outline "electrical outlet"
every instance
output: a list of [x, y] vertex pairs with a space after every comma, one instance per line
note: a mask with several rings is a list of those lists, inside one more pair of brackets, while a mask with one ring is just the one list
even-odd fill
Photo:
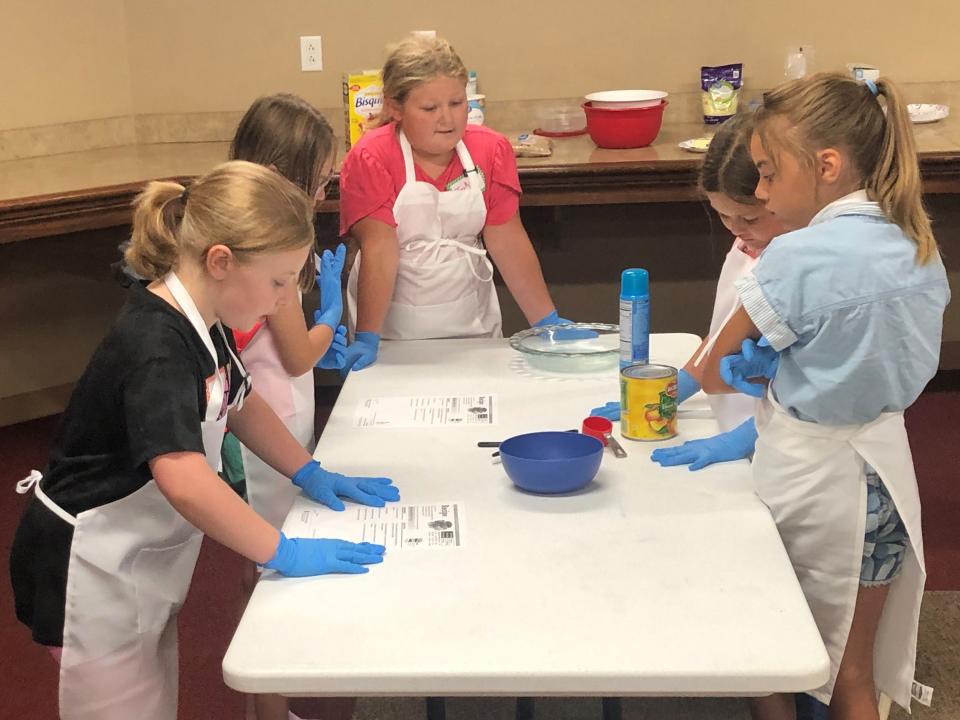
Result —
[[319, 71], [323, 69], [322, 60], [322, 47], [321, 36], [300, 36], [300, 45], [301, 71]]

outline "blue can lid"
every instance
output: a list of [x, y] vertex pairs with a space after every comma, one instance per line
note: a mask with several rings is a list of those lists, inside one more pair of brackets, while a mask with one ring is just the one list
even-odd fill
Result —
[[644, 296], [648, 295], [648, 273], [645, 269], [639, 268], [631, 268], [623, 271], [621, 277], [621, 295], [625, 297], [634, 296]]

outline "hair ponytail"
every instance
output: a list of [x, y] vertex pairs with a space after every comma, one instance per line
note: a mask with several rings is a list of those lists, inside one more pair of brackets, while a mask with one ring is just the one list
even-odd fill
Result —
[[235, 160], [221, 164], [191, 184], [188, 193], [179, 183], [158, 181], [150, 182], [134, 201], [133, 229], [130, 244], [125, 253], [125, 260], [140, 276], [152, 280], [160, 279], [186, 261], [201, 262], [213, 245], [223, 245], [230, 249], [241, 263], [252, 255], [305, 248], [314, 244], [313, 199], [290, 181], [269, 168], [246, 161]]
[[[917, 246], [916, 259], [921, 265], [936, 256], [937, 250], [929, 219], [923, 207], [921, 178], [912, 127], [906, 108], [895, 85], [888, 78], [867, 84], [837, 73], [821, 73], [811, 77], [787, 82], [764, 94], [763, 105], [757, 113], [757, 130], [765, 147], [785, 150], [802, 161], [811, 162], [817, 150], [830, 147], [843, 149], [852, 159], [862, 187], [871, 199], [877, 202], [889, 220], [897, 225]], [[779, 116], [786, 117], [792, 130], [777, 137], [770, 126], [771, 119]]]
[[154, 181], [149, 183], [133, 202], [134, 211], [131, 240], [124, 254], [125, 261], [142, 277], [153, 280], [164, 277], [175, 267], [179, 258], [178, 224], [183, 214], [183, 199], [184, 186], [174, 182]]
[[884, 97], [886, 106], [886, 121], [875, 168], [865, 179], [865, 188], [870, 196], [878, 202], [886, 215], [904, 230], [918, 245], [917, 258], [922, 265], [935, 255], [936, 245], [929, 218], [922, 204], [922, 185], [913, 130], [907, 109], [897, 88], [889, 80], [881, 79], [876, 84], [878, 95]]

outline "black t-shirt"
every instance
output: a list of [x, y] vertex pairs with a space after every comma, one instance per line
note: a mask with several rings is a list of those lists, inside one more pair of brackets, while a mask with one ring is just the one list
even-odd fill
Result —
[[[129, 496], [151, 479], [148, 462], [157, 456], [178, 451], [204, 452], [200, 425], [206, 410], [206, 388], [215, 371], [210, 353], [188, 319], [168, 303], [136, 282], [130, 288], [129, 297], [109, 333], [100, 344], [75, 389], [56, 436], [42, 486], [48, 497], [72, 515]], [[244, 386], [241, 372], [232, 359], [216, 326], [210, 331], [219, 361], [229, 380], [228, 396], [231, 404]], [[231, 350], [236, 353], [231, 331], [224, 329]]]
[[[214, 378], [213, 358], [188, 320], [176, 309], [138, 283], [132, 284], [125, 306], [77, 384], [57, 434], [42, 486], [49, 498], [73, 515], [131, 495], [151, 479], [148, 462], [157, 456], [176, 451], [204, 452], [200, 423], [206, 412], [206, 382]], [[53, 513], [36, 498], [31, 498], [24, 512], [11, 549], [10, 568], [17, 617], [31, 629], [34, 640], [45, 645], [62, 646], [69, 562], [74, 527]], [[215, 327], [211, 333], [221, 370], [226, 370], [230, 404], [243, 389], [242, 372], [235, 366], [219, 331]], [[232, 332], [224, 331], [234, 352]]]

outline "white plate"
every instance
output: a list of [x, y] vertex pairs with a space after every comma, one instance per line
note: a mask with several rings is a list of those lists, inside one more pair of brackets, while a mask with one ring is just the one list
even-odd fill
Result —
[[709, 147], [709, 138], [705, 147], [701, 142], [706, 138], [695, 138], [682, 141], [677, 145], [681, 148], [694, 153], [706, 153]]
[[913, 123], [931, 123], [946, 118], [949, 114], [949, 106], [937, 104], [909, 104], [907, 107], [910, 118]]
[[594, 108], [621, 109], [657, 106], [668, 96], [668, 92], [649, 90], [614, 90], [591, 93], [585, 96], [586, 100], [592, 103]]

